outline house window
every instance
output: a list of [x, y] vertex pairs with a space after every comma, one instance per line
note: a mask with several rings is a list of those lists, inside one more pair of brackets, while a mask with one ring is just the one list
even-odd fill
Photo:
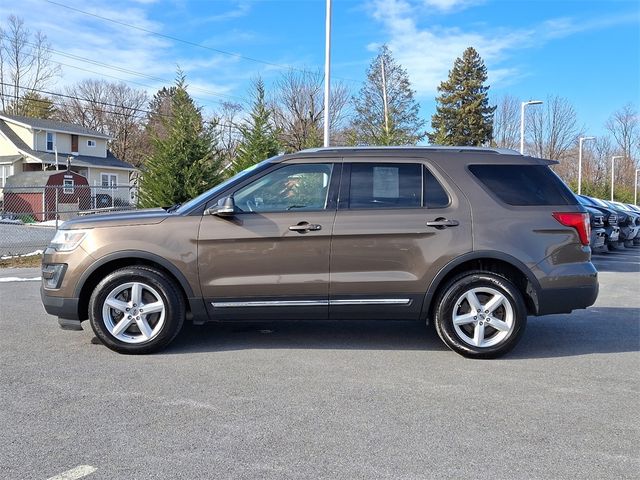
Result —
[[87, 140], [87, 147], [96, 147], [96, 141], [94, 140]]
[[53, 132], [46, 132], [46, 150], [49, 151], [53, 151], [55, 146], [55, 133]]
[[101, 173], [101, 184], [102, 188], [113, 188], [117, 187], [117, 174], [115, 174]]
[[73, 194], [74, 192], [74, 180], [65, 178], [63, 181], [63, 193], [66, 194]]

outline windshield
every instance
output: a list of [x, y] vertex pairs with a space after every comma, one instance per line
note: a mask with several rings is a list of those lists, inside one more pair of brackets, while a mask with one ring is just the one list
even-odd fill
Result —
[[275, 156], [256, 164], [255, 164], [240, 172], [228, 179], [203, 193], [191, 200], [182, 204], [179, 208], [175, 210], [175, 214], [182, 214], [187, 212], [209, 197], [213, 196], [217, 193], [224, 190], [227, 186], [248, 176], [252, 173], [266, 167], [270, 162], [279, 157]]
[[602, 201], [602, 200], [594, 198], [589, 199], [595, 204], [602, 207], [609, 208], [611, 207]]
[[580, 195], [576, 195], [576, 197], [579, 203], [585, 206], [593, 206], [593, 204], [589, 199], [584, 197]]

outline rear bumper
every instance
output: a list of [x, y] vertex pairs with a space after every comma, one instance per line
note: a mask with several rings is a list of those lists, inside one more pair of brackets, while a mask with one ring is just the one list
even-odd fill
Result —
[[569, 313], [573, 310], [578, 309], [584, 309], [594, 304], [598, 295], [599, 287], [597, 281], [592, 285], [580, 287], [546, 289], [540, 292], [539, 303], [539, 310], [537, 315], [543, 315], [563, 313]]
[[540, 279], [540, 289], [538, 290], [537, 315], [544, 315], [560, 313], [568, 313], [573, 310], [587, 308], [595, 303], [599, 289], [597, 270], [591, 262], [579, 262], [556, 265], [551, 268], [544, 277]]

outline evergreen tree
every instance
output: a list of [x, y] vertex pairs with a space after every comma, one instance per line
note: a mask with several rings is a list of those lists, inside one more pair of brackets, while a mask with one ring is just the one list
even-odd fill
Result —
[[200, 110], [186, 91], [185, 77], [179, 72], [175, 88], [170, 97], [170, 114], [158, 114], [159, 126], [151, 131], [151, 153], [146, 160], [146, 167], [142, 173], [141, 188], [141, 206], [146, 207], [168, 206], [188, 200], [210, 188], [220, 181], [220, 157], [215, 148], [217, 141], [213, 126], [204, 123]]
[[52, 100], [48, 97], [39, 94], [31, 91], [26, 93], [18, 99], [17, 103], [13, 104], [12, 102], [8, 108], [8, 113], [13, 113], [17, 115], [42, 119], [51, 119], [56, 115], [57, 110]]
[[271, 122], [271, 112], [266, 103], [264, 82], [259, 78], [254, 83], [253, 103], [250, 116], [240, 128], [241, 135], [242, 137], [238, 146], [236, 158], [233, 160], [230, 173], [234, 174], [277, 154], [279, 150], [279, 146], [275, 132]]
[[[371, 145], [398, 145], [415, 144], [425, 137], [424, 122], [419, 116], [419, 106], [414, 98], [415, 92], [411, 88], [407, 72], [396, 62], [387, 46], [383, 45], [369, 67], [366, 80], [360, 91], [359, 96], [353, 99], [355, 118], [349, 130], [349, 143]], [[387, 113], [385, 118], [384, 91], [386, 86], [387, 108]]]
[[442, 145], [480, 146], [491, 141], [493, 132], [493, 118], [496, 107], [489, 105], [488, 91], [489, 87], [484, 85], [487, 79], [487, 70], [482, 59], [474, 48], [470, 47], [464, 51], [462, 58], [457, 58], [447, 80], [442, 82], [438, 88], [440, 94], [436, 99], [437, 104], [436, 112], [432, 117], [432, 127], [434, 131], [428, 135], [430, 143]]

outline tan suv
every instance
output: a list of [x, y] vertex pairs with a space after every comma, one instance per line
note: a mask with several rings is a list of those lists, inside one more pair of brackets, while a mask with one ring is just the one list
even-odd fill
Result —
[[495, 357], [509, 351], [522, 336], [528, 315], [563, 313], [594, 304], [598, 291], [597, 274], [590, 260], [588, 216], [570, 191], [547, 166], [552, 162], [497, 149], [415, 147], [411, 148], [337, 148], [308, 150], [266, 160], [181, 206], [78, 218], [64, 223], [44, 255], [42, 297], [47, 312], [58, 316], [61, 327], [75, 329], [88, 318], [96, 335], [108, 347], [121, 353], [149, 353], [166, 347], [179, 332], [186, 318], [194, 322], [297, 319], [347, 319], [412, 320], [435, 323], [438, 334], [451, 349], [470, 357]]

